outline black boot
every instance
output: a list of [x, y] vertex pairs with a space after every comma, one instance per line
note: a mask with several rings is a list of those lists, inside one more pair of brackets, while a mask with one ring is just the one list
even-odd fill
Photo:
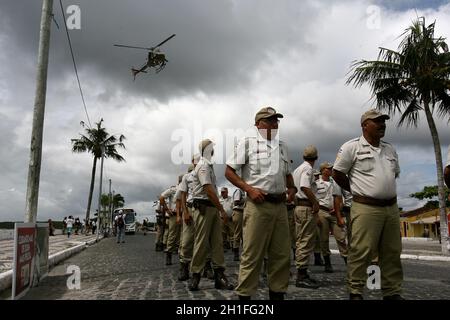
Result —
[[330, 257], [329, 255], [325, 256], [324, 255], [325, 265], [325, 272], [328, 273], [333, 273], [333, 268], [331, 264]]
[[233, 261], [240, 261], [239, 252], [239, 248], [233, 248], [233, 250], [234, 256]]
[[270, 291], [269, 289], [269, 300], [284, 300], [284, 294], [286, 293], [282, 292], [278, 292]]
[[215, 279], [214, 273], [211, 264], [211, 262], [212, 261], [208, 260], [205, 265], [204, 269], [203, 270], [203, 277], [207, 278], [211, 280]]
[[184, 281], [189, 279], [189, 267], [188, 263], [182, 262], [180, 262], [180, 267], [178, 279], [180, 281]]
[[307, 274], [307, 269], [298, 269], [297, 277], [295, 285], [297, 286], [295, 287], [299, 287], [311, 289], [315, 289], [319, 288], [317, 281], [309, 277], [308, 272]]
[[224, 273], [224, 269], [222, 268], [216, 268], [218, 269], [214, 269], [215, 284], [215, 288], [217, 289], [228, 290], [233, 290], [234, 288], [234, 286], [229, 283]]
[[189, 284], [188, 289], [191, 291], [198, 291], [199, 289], [198, 287], [201, 277], [200, 273], [193, 273], [192, 276], [191, 282]]
[[163, 251], [163, 247], [162, 243], [159, 243], [159, 242], [155, 244], [155, 251]]
[[168, 265], [172, 265], [172, 260], [171, 262], [172, 254], [171, 252], [166, 252], [166, 263], [164, 264]]
[[321, 257], [321, 253], [320, 252], [318, 253], [315, 252], [314, 255], [314, 265], [317, 266], [323, 266], [324, 264], [324, 263]]

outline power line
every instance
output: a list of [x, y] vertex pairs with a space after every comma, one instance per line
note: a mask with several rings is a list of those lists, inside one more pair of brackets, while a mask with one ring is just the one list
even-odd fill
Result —
[[59, 0], [62, 14], [63, 16], [64, 24], [70, 49], [71, 54], [74, 68], [79, 88], [84, 108], [89, 125], [90, 129], [92, 127], [91, 124], [87, 109], [81, 85], [79, 78], [76, 64], [74, 56], [71, 42], [70, 37], [68, 30], [64, 11], [62, 3], [62, 0]]

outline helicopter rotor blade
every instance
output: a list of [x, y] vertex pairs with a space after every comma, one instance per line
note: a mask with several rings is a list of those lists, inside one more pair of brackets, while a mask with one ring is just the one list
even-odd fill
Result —
[[149, 50], [153, 50], [153, 48], [147, 48], [143, 47], [131, 46], [124, 45], [114, 44], [114, 46], [120, 47], [131, 48], [140, 49]]
[[175, 36], [177, 35], [175, 34], [172, 35], [166, 39], [165, 40], [154, 47], [151, 48], [151, 50], [155, 49], [159, 47], [168, 41]]

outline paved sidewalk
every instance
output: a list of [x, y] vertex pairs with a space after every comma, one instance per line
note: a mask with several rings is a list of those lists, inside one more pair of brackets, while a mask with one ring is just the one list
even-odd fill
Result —
[[[76, 235], [72, 234], [69, 239], [66, 235], [57, 235], [49, 237], [49, 263], [50, 267], [61, 261], [82, 250], [88, 246], [96, 242], [97, 236], [92, 234], [88, 235]], [[14, 255], [14, 239], [8, 239], [6, 240], [0, 240], [0, 291], [4, 290], [11, 286], [12, 280], [12, 267]], [[103, 238], [103, 236], [99, 234], [99, 240]]]

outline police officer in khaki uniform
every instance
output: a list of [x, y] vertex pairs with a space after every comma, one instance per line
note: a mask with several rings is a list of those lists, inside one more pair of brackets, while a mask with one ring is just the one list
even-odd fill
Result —
[[332, 232], [337, 244], [340, 253], [345, 262], [347, 259], [347, 246], [345, 238], [345, 232], [343, 228], [345, 224], [340, 212], [340, 207], [341, 201], [337, 198], [341, 197], [340, 187], [330, 178], [333, 166], [327, 162], [323, 162], [320, 166], [321, 178], [316, 183], [316, 197], [319, 202], [319, 211], [318, 215], [320, 222], [320, 239], [322, 254], [325, 261], [325, 272], [332, 274], [333, 270], [330, 257], [331, 253], [329, 247], [329, 239], [330, 231]]
[[233, 231], [232, 212], [233, 214], [233, 199], [228, 196], [228, 187], [221, 187], [221, 193], [219, 197], [220, 202], [222, 206], [227, 214], [227, 222], [222, 221], [222, 226], [223, 246], [224, 250], [231, 249], [231, 243], [233, 235], [232, 233]]
[[318, 153], [315, 146], [310, 145], [305, 148], [303, 152], [303, 156], [304, 162], [294, 170], [293, 176], [295, 185], [297, 187], [296, 200], [297, 205], [294, 212], [295, 216], [296, 232], [296, 263], [297, 273], [296, 286], [304, 288], [317, 289], [319, 286], [316, 280], [310, 277], [307, 271], [309, 264], [309, 256], [313, 253], [317, 231], [317, 225], [321, 223], [318, 219], [319, 204], [315, 196], [315, 189], [316, 187], [313, 172], [313, 167], [318, 157]]
[[444, 179], [446, 184], [449, 189], [450, 187], [450, 145], [449, 145], [447, 153], [447, 158], [444, 171]]
[[[314, 265], [317, 266], [324, 266], [324, 262], [322, 259], [322, 255], [320, 239], [320, 229], [318, 225], [317, 224], [316, 231], [317, 229], [316, 234], [314, 241], [314, 251], [313, 249], [314, 255]], [[314, 180], [315, 181], [317, 182], [320, 178], [320, 171], [318, 170], [313, 170]]]
[[243, 214], [244, 206], [246, 199], [245, 192], [238, 188], [234, 191], [233, 196], [233, 203], [234, 203], [232, 216], [233, 228], [233, 233], [232, 248], [234, 256], [233, 260], [238, 261], [240, 260], [239, 256], [239, 252], [242, 240], [243, 222]]
[[[234, 185], [247, 193], [247, 200], [244, 210], [243, 237], [243, 249], [239, 272], [239, 283], [236, 291], [240, 299], [249, 299], [258, 290], [259, 276], [265, 254], [268, 258], [268, 273], [269, 299], [283, 299], [289, 283], [290, 251], [289, 230], [286, 205], [286, 188], [288, 188], [289, 201], [293, 200], [296, 190], [292, 178], [287, 147], [285, 143], [277, 139], [278, 121], [284, 116], [271, 107], [265, 107], [258, 111], [255, 117], [255, 131], [239, 141], [232, 156], [228, 159], [225, 173], [225, 177]], [[240, 169], [241, 176], [236, 175]]]
[[400, 294], [403, 277], [402, 267], [400, 257], [402, 247], [400, 233], [399, 212], [397, 204], [396, 183], [395, 179], [399, 176], [400, 171], [397, 153], [392, 145], [381, 140], [385, 133], [386, 126], [384, 121], [390, 117], [373, 109], [364, 113], [361, 118], [362, 136], [347, 142], [340, 148], [334, 165], [333, 178], [341, 187], [352, 192], [353, 200], [351, 211], [351, 243], [348, 257], [347, 276], [350, 299], [361, 299], [367, 276], [366, 271], [374, 255], [378, 254], [381, 273], [381, 287], [384, 299], [402, 299]]
[[210, 253], [214, 271], [215, 283], [215, 288], [232, 290], [233, 286], [228, 281], [224, 273], [225, 267], [222, 236], [221, 231], [221, 223], [219, 213], [226, 222], [227, 215], [219, 201], [216, 184], [216, 178], [211, 160], [214, 153], [213, 142], [208, 139], [201, 141], [199, 148], [201, 157], [199, 162], [193, 172], [193, 206], [194, 232], [195, 236], [193, 254], [191, 264], [192, 280], [189, 286], [189, 291], [197, 291], [201, 276], [200, 273], [205, 266], [209, 252]]
[[172, 253], [176, 252], [176, 245], [177, 239], [179, 232], [179, 226], [176, 222], [177, 219], [176, 214], [176, 193], [177, 189], [176, 186], [171, 186], [160, 195], [160, 204], [162, 207], [164, 212], [169, 216], [168, 221], [168, 226], [166, 246], [166, 265], [172, 265]]
[[180, 268], [178, 279], [180, 281], [184, 281], [189, 279], [189, 265], [192, 259], [194, 240], [194, 227], [192, 215], [192, 188], [193, 178], [192, 173], [195, 168], [195, 163], [197, 163], [200, 157], [197, 158], [194, 156], [191, 164], [188, 169], [188, 173], [184, 175], [181, 182], [178, 187], [181, 194], [181, 214], [182, 226], [180, 248], [179, 252]]

